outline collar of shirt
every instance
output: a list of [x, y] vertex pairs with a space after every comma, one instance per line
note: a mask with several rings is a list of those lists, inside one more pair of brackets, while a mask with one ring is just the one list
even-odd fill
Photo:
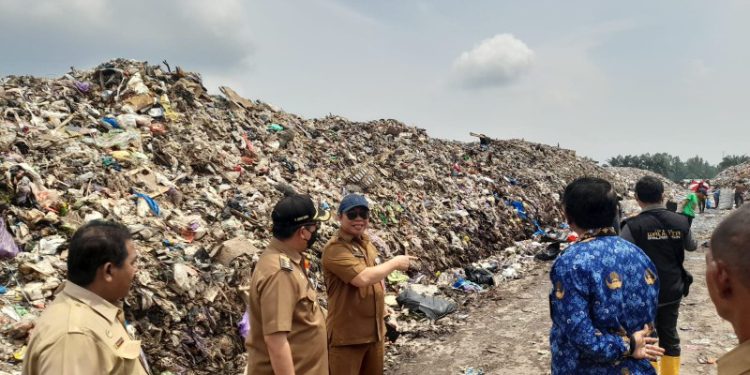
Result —
[[99, 314], [113, 324], [117, 319], [117, 317], [121, 310], [116, 306], [94, 293], [85, 288], [79, 286], [72, 282], [67, 281], [63, 291], [67, 295], [76, 300], [89, 306]]
[[644, 206], [641, 210], [641, 212], [651, 211], [661, 209], [665, 209], [665, 207], [660, 203], [656, 203], [658, 204], [651, 204]]
[[302, 254], [298, 252], [294, 251], [290, 249], [281, 241], [275, 238], [270, 241], [269, 247], [280, 253], [287, 255], [291, 261], [299, 265], [302, 260]]
[[750, 369], [750, 341], [749, 339], [720, 358], [718, 362], [718, 373], [724, 375], [737, 375], [746, 374]]
[[360, 238], [356, 238], [352, 235], [339, 230], [338, 234], [338, 238], [347, 243], [351, 243], [357, 240], [357, 242], [364, 242], [369, 241], [369, 236], [368, 238], [367, 234], [363, 234]]

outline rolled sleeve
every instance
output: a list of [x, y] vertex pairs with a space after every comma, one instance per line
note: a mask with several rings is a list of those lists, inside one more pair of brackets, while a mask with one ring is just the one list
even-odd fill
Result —
[[299, 300], [299, 294], [295, 286], [294, 276], [291, 272], [279, 271], [269, 277], [262, 286], [259, 292], [259, 304], [261, 312], [262, 325], [263, 335], [269, 335], [280, 332], [290, 332], [292, 329], [292, 325], [295, 307]]
[[338, 245], [333, 245], [324, 250], [323, 256], [323, 267], [331, 272], [346, 283], [350, 283], [356, 276], [367, 268], [363, 258], [361, 259], [354, 256], [351, 251], [344, 246]]

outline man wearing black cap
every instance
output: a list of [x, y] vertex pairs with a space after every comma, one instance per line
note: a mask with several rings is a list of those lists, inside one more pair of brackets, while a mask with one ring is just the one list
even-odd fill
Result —
[[324, 248], [322, 262], [327, 289], [329, 310], [327, 321], [329, 344], [330, 375], [383, 374], [385, 326], [384, 279], [394, 270], [407, 270], [412, 257], [401, 255], [379, 265], [377, 259], [378, 253], [365, 232], [369, 224], [369, 205], [364, 195], [350, 194], [343, 199], [338, 210], [341, 225], [338, 234], [332, 238]]
[[327, 220], [330, 213], [321, 216], [310, 197], [302, 195], [292, 195], [283, 198], [274, 208], [272, 213], [273, 229], [273, 238], [258, 260], [248, 287], [243, 289], [248, 305], [250, 320], [250, 333], [245, 343], [248, 354], [248, 365], [245, 374], [303, 374], [328, 375], [327, 341], [324, 315], [317, 301], [317, 292], [308, 279], [301, 254], [315, 242], [320, 222]]

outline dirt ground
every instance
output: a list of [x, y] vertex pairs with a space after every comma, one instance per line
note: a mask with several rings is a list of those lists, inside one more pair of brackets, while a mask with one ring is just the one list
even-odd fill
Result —
[[[487, 293], [481, 301], [459, 313], [469, 315], [453, 332], [435, 337], [401, 338], [397, 344], [389, 350], [398, 354], [391, 357], [388, 374], [466, 374], [468, 369], [481, 370], [486, 374], [550, 374], [548, 335], [550, 324], [548, 301], [550, 263], [541, 263], [525, 278], [502, 285]], [[716, 374], [715, 360], [736, 345], [736, 338], [730, 325], [718, 317], [707, 293], [705, 282], [705, 247], [700, 246], [707, 241], [712, 230], [727, 213], [709, 210], [694, 221], [693, 226], [694, 234], [699, 242], [699, 250], [686, 255], [686, 267], [694, 276], [695, 280], [689, 296], [683, 300], [678, 325], [680, 331], [682, 347], [682, 374]]]

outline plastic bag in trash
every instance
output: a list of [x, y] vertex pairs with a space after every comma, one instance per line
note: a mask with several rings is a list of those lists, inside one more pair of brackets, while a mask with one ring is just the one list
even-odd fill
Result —
[[482, 285], [495, 285], [493, 277], [493, 273], [486, 269], [479, 267], [468, 266], [464, 268], [466, 276], [468, 280], [476, 283]]
[[243, 315], [242, 319], [238, 324], [238, 328], [240, 336], [245, 340], [249, 334], [250, 330], [249, 312], [245, 311]]
[[426, 296], [407, 288], [398, 295], [397, 300], [400, 306], [405, 306], [413, 311], [419, 311], [425, 314], [430, 320], [436, 320], [454, 312], [457, 310], [457, 305], [453, 302], [434, 296]]
[[0, 217], [0, 258], [9, 258], [14, 257], [19, 253], [19, 249], [14, 240], [13, 236], [7, 231], [4, 220]]

